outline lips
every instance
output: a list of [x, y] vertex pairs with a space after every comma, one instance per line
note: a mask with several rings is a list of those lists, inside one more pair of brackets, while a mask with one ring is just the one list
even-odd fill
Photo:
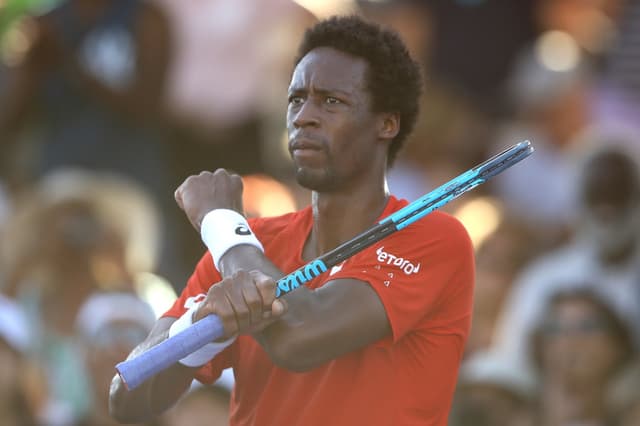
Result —
[[300, 150], [320, 151], [323, 150], [323, 144], [319, 141], [306, 137], [295, 137], [290, 144], [290, 151], [292, 152]]
[[292, 157], [300, 167], [303, 165], [313, 167], [319, 167], [324, 162], [326, 147], [320, 140], [304, 136], [296, 136], [289, 142], [289, 150]]
[[307, 157], [315, 157], [326, 151], [325, 144], [319, 138], [306, 134], [298, 134], [291, 139], [290, 138], [289, 147], [289, 151], [291, 155], [298, 158]]

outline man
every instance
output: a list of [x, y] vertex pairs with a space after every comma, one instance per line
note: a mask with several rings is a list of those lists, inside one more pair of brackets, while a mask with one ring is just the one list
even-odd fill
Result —
[[[61, 167], [77, 167], [93, 170], [97, 169], [120, 173], [137, 180], [150, 190], [157, 189], [166, 160], [162, 140], [157, 131], [158, 119], [162, 111], [164, 86], [171, 58], [169, 22], [162, 10], [152, 2], [137, 0], [64, 0], [46, 13], [33, 19], [34, 36], [23, 59], [11, 74], [6, 94], [0, 100], [0, 142], [4, 148], [16, 149], [34, 111], [40, 120], [41, 133], [28, 179], [36, 178]], [[8, 162], [0, 172], [15, 173]]]
[[240, 178], [223, 170], [189, 177], [176, 192], [177, 201], [209, 247], [176, 304], [160, 319], [147, 340], [131, 354], [135, 355], [211, 313], [220, 316], [225, 326], [224, 342], [212, 342], [129, 393], [117, 376], [111, 388], [111, 413], [121, 421], [135, 421], [161, 413], [182, 395], [194, 377], [210, 384], [224, 368], [233, 367], [236, 381], [231, 404], [231, 425], [405, 425], [412, 424], [445, 425], [472, 310], [473, 272], [472, 245], [461, 223], [441, 212], [435, 213], [359, 253], [307, 284], [276, 300], [274, 280], [338, 246], [408, 203], [387, 194], [385, 174], [415, 121], [420, 90], [419, 70], [396, 34], [354, 17], [335, 17], [315, 25], [305, 35], [291, 80], [287, 116], [289, 144], [298, 183], [312, 190], [312, 206], [278, 218], [243, 220]]
[[[496, 326], [493, 346], [504, 356], [526, 368], [533, 368], [532, 350], [529, 337], [536, 323], [545, 317], [544, 307], [557, 291], [585, 288], [589, 289], [620, 310], [621, 314], [629, 324], [640, 324], [638, 305], [640, 298], [640, 206], [640, 170], [633, 154], [626, 147], [626, 135], [605, 131], [595, 133], [587, 141], [592, 147], [586, 154], [579, 166], [580, 171], [578, 183], [576, 220], [572, 238], [564, 245], [535, 259], [524, 267], [513, 283]], [[631, 331], [636, 344], [640, 344], [640, 327], [634, 326]]]

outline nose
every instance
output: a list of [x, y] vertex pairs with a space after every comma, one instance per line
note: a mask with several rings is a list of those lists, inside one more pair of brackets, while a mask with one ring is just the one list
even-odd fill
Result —
[[311, 100], [306, 100], [303, 104], [298, 107], [297, 110], [292, 112], [293, 118], [292, 124], [296, 128], [310, 127], [309, 126], [317, 127], [320, 123], [320, 119], [318, 109]]

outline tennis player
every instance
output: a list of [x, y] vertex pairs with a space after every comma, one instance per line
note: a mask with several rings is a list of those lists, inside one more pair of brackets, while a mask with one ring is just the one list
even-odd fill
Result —
[[234, 367], [235, 383], [230, 406], [231, 425], [446, 425], [464, 345], [470, 328], [474, 274], [473, 248], [464, 227], [454, 218], [438, 211], [364, 250], [277, 300], [275, 280], [361, 233], [382, 218], [408, 204], [388, 193], [385, 175], [416, 121], [421, 84], [419, 68], [396, 33], [354, 17], [336, 17], [320, 22], [305, 33], [290, 82], [287, 115], [289, 145], [298, 183], [312, 191], [312, 206], [281, 217], [246, 220], [243, 215], [241, 178], [222, 169], [189, 177], [176, 191], [176, 200], [209, 247], [174, 306], [160, 319], [146, 341], [131, 353], [133, 357], [211, 313], [221, 317], [226, 332], [223, 339], [208, 344], [130, 392], [117, 375], [111, 387], [111, 415], [123, 422], [140, 421], [158, 415], [171, 406], [187, 389], [194, 378], [207, 384], [216, 380], [224, 368]]

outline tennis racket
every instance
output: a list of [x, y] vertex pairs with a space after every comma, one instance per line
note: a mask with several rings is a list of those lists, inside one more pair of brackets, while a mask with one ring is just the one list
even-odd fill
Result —
[[[523, 141], [518, 143], [462, 174], [383, 219], [366, 231], [278, 280], [276, 292], [277, 298], [293, 290], [389, 235], [406, 227], [463, 194], [481, 184], [527, 157], [534, 151], [529, 141]], [[115, 368], [128, 389], [134, 389], [149, 378], [176, 363], [181, 359], [197, 350], [209, 342], [216, 340], [224, 335], [222, 323], [216, 315], [210, 315], [194, 323], [190, 327], [133, 358], [120, 363]]]

